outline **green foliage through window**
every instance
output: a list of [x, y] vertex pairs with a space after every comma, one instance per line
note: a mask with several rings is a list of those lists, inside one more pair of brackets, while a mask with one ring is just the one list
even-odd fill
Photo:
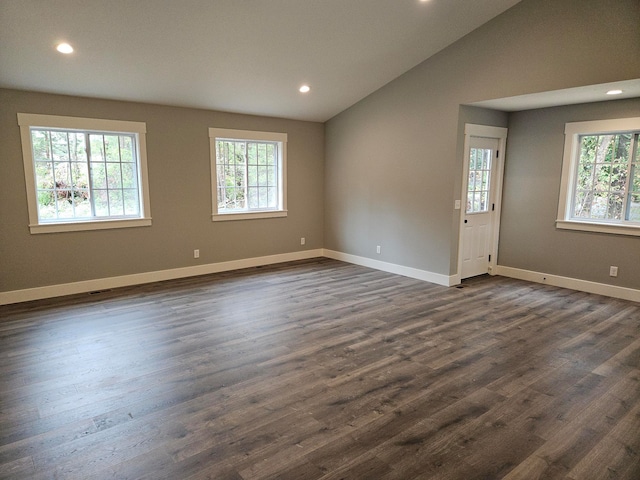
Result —
[[615, 132], [605, 134], [583, 135], [579, 137], [579, 154], [573, 198], [572, 218], [614, 222], [640, 222], [640, 146], [638, 142], [638, 132]]
[[238, 211], [272, 210], [279, 209], [280, 199], [279, 176], [279, 150], [281, 146], [280, 142], [239, 140], [233, 139], [216, 139], [215, 145], [216, 153], [217, 200], [219, 213]]
[[480, 213], [489, 211], [491, 165], [491, 161], [492, 149], [471, 148], [470, 154], [467, 198], [466, 213]]
[[37, 203], [39, 220], [45, 222], [58, 221], [67, 219], [75, 220], [140, 217], [139, 177], [136, 147], [136, 136], [132, 134], [122, 134], [36, 128], [30, 128], [34, 167]]

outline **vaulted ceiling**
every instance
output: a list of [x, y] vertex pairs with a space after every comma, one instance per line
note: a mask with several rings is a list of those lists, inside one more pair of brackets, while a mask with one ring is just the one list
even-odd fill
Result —
[[[202, 108], [316, 121], [327, 120], [512, 6], [520, 0], [98, 0], [0, 0], [0, 87]], [[54, 49], [59, 42], [67, 42], [75, 48], [73, 54], [63, 55]], [[306, 83], [312, 89], [304, 95], [297, 88]]]

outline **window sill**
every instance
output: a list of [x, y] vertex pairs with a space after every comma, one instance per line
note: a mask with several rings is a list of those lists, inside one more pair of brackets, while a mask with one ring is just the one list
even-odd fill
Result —
[[212, 214], [212, 222], [222, 221], [247, 220], [252, 219], [271, 218], [286, 217], [287, 215], [287, 210], [279, 210], [275, 211], [252, 212], [242, 213], [234, 213]]
[[36, 224], [29, 226], [31, 234], [66, 232], [125, 228], [151, 226], [152, 222], [151, 218], [134, 219], [103, 220], [97, 221], [80, 221], [65, 223]]
[[640, 225], [631, 225], [609, 224], [595, 222], [568, 220], [557, 220], [556, 223], [557, 228], [563, 229], [583, 231], [612, 234], [634, 236], [640, 236]]

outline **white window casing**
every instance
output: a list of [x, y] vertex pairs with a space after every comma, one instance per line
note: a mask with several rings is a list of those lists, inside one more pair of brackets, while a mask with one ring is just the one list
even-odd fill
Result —
[[220, 221], [283, 217], [287, 217], [287, 134], [283, 133], [215, 128], [209, 128], [212, 196], [212, 221]]
[[[135, 227], [151, 225], [146, 146], [146, 123], [138, 122], [48, 115], [18, 113], [17, 118], [20, 127], [29, 215], [29, 226], [31, 234]], [[87, 141], [92, 138], [98, 139], [101, 137], [118, 137], [118, 151], [120, 155], [121, 142], [126, 141], [131, 147], [128, 151], [131, 155], [131, 160], [124, 161], [121, 156], [117, 162], [107, 162], [106, 157], [102, 162], [106, 170], [107, 163], [120, 169], [119, 182], [123, 182], [123, 168], [129, 166], [132, 173], [131, 185], [128, 189], [123, 185], [111, 191], [120, 190], [123, 198], [121, 214], [113, 213], [109, 207], [106, 214], [96, 214], [94, 197], [98, 190], [103, 190], [108, 196], [109, 186], [93, 190], [91, 179], [94, 160], [90, 153], [91, 149]], [[72, 213], [63, 217], [58, 214], [58, 205], [55, 206], [56, 215], [48, 217], [40, 213], [41, 202], [38, 195], [46, 190], [37, 187], [36, 160], [46, 167], [49, 163], [54, 171], [58, 162], [84, 167], [89, 184], [84, 187], [85, 198], [90, 204], [90, 213], [76, 214], [76, 194], [80, 191], [75, 185], [63, 190], [70, 194], [69, 203], [73, 203]], [[68, 160], [57, 161], [52, 150], [46, 160], [34, 158], [33, 138], [38, 132], [48, 138], [54, 134], [81, 137], [85, 138], [84, 148], [77, 149], [85, 156], [81, 161], [71, 159], [71, 152], [67, 151]], [[132, 212], [127, 213], [124, 197], [125, 193], [130, 194], [130, 204], [136, 206]], [[54, 202], [59, 202], [58, 184], [54, 183], [51, 191], [45, 191], [54, 196]]]
[[[640, 222], [626, 219], [596, 218], [582, 218], [574, 215], [574, 203], [576, 199], [576, 191], [578, 179], [578, 168], [580, 160], [581, 137], [596, 135], [632, 134], [627, 163], [628, 170], [626, 187], [623, 191], [625, 199], [634, 193], [632, 189], [633, 181], [629, 174], [632, 170], [632, 165], [638, 165], [637, 153], [639, 149], [637, 141], [640, 130], [640, 117], [594, 121], [574, 122], [565, 124], [565, 139], [558, 209], [556, 224], [557, 228], [613, 234], [640, 236]], [[629, 209], [630, 202], [624, 201]], [[625, 210], [624, 214], [628, 217], [629, 213]]]

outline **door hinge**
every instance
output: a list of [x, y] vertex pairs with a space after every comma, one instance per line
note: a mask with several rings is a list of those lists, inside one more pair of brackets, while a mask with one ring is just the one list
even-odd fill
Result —
[[491, 255], [488, 256], [488, 261], [491, 262]]
[[492, 203], [492, 211], [495, 211], [495, 205], [496, 204]]
[[499, 155], [499, 150], [496, 150], [496, 156], [498, 159]]

